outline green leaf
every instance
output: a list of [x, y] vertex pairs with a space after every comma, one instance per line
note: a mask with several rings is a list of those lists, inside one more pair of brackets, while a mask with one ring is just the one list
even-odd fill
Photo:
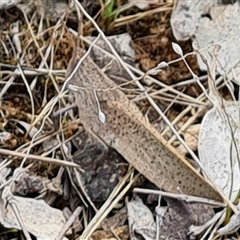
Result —
[[112, 17], [113, 16], [113, 12], [114, 2], [116, 1], [112, 0], [105, 0], [105, 17], [108, 18]]

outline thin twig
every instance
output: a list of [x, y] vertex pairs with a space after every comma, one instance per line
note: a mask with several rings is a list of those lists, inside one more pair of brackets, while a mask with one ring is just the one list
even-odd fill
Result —
[[220, 207], [226, 207], [226, 204], [225, 204], [221, 202], [205, 198], [193, 196], [188, 195], [184, 194], [177, 194], [165, 192], [164, 191], [148, 189], [134, 188], [133, 191], [134, 192], [148, 194], [160, 195], [160, 196], [172, 198], [184, 201], [188, 203], [201, 203], [215, 206]]
[[7, 155], [9, 155], [20, 158], [33, 159], [39, 161], [47, 162], [50, 163], [62, 166], [68, 167], [72, 167], [80, 169], [81, 167], [77, 164], [70, 162], [65, 161], [57, 159], [51, 158], [40, 156], [35, 155], [31, 154], [27, 154], [14, 151], [3, 149], [0, 148], [0, 154]]

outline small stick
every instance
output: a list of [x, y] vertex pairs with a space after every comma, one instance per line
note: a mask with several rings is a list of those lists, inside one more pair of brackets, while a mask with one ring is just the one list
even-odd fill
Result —
[[46, 157], [31, 154], [27, 154], [19, 152], [4, 149], [0, 149], [0, 154], [7, 155], [11, 155], [15, 157], [21, 158], [23, 157], [30, 158], [35, 160], [47, 162], [58, 165], [68, 167], [74, 167], [79, 169], [80, 167], [79, 165], [74, 163], [58, 159], [57, 159]]
[[162, 195], [160, 196], [172, 198], [187, 202], [188, 203], [201, 203], [215, 206], [220, 207], [226, 207], [226, 204], [225, 204], [221, 202], [205, 198], [202, 197], [198, 197], [184, 194], [177, 194], [165, 192], [160, 190], [144, 189], [139, 188], [135, 188], [134, 187], [133, 192], [147, 194]]

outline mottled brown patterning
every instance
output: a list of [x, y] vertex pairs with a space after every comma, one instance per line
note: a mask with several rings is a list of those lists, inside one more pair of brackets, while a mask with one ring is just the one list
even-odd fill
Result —
[[[179, 187], [183, 193], [205, 197], [217, 200], [221, 200], [220, 196], [195, 170], [183, 157], [179, 155], [175, 149], [171, 146], [165, 140], [144, 117], [135, 104], [131, 102], [122, 91], [118, 89], [116, 84], [103, 73], [89, 56], [83, 62], [69, 83], [79, 86], [82, 90], [74, 91], [79, 110], [80, 118], [85, 129], [96, 136], [108, 145], [115, 149], [130, 163], [141, 173], [152, 182], [156, 184], [158, 187], [170, 192], [177, 192], [177, 187]], [[77, 48], [68, 67], [67, 76], [72, 72], [79, 59], [84, 55], [84, 50]], [[97, 98], [100, 104], [100, 107], [106, 117], [106, 121], [104, 125], [99, 119], [99, 114], [97, 102], [94, 96], [94, 89], [96, 90]]]

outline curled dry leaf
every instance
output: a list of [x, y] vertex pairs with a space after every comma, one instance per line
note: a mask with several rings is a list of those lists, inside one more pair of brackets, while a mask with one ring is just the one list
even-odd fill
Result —
[[[62, 211], [53, 208], [48, 205], [42, 200], [38, 200], [30, 198], [25, 198], [16, 196], [12, 196], [11, 200], [16, 207], [21, 218], [21, 220], [25, 227], [27, 231], [36, 236], [37, 239], [55, 239], [61, 230], [64, 225], [66, 221], [63, 215]], [[18, 221], [10, 204], [3, 198], [4, 192], [7, 188], [5, 188], [1, 197], [0, 204], [0, 221], [4, 227], [9, 228], [15, 228], [21, 230], [21, 227]]]
[[234, 199], [237, 195], [239, 190], [240, 172], [239, 166], [240, 158], [239, 154], [240, 150], [239, 146], [240, 140], [240, 125], [239, 120], [240, 108], [238, 102], [223, 102], [224, 106], [222, 107], [222, 111], [218, 111], [216, 107], [207, 112], [203, 119], [200, 130], [199, 137], [198, 147], [199, 155], [201, 161], [207, 169], [208, 173], [214, 181], [217, 186], [222, 189], [224, 193], [232, 199]]
[[[231, 79], [239, 84], [240, 69], [239, 60], [239, 39], [240, 35], [239, 28], [240, 19], [239, 10], [239, 6], [237, 2], [234, 4], [229, 4], [221, 6], [209, 6], [208, 15], [210, 17], [201, 17], [198, 22], [198, 26], [194, 32], [194, 39], [193, 44], [199, 48], [202, 49], [201, 54], [203, 54], [207, 60], [210, 60], [210, 56], [208, 52], [209, 46], [219, 46], [218, 60], [216, 65], [216, 69], [219, 74], [224, 75]], [[203, 62], [201, 56], [197, 55], [197, 59], [200, 70], [206, 71], [208, 66]], [[211, 5], [213, 1], [200, 1], [203, 2], [208, 2], [208, 5]]]
[[175, 38], [179, 41], [185, 41], [189, 39], [195, 32], [200, 23], [199, 23], [202, 17], [207, 15], [209, 8], [213, 6], [214, 5], [219, 5], [218, 0], [204, 1], [198, 1], [196, 4], [196, 1], [182, 0], [181, 1], [177, 1], [177, 3], [175, 9], [173, 10], [170, 22], [171, 22], [171, 27]]
[[[141, 235], [144, 239], [154, 239], [156, 235], [156, 224], [155, 222], [152, 214], [148, 207], [147, 207], [138, 196], [134, 199], [127, 203], [128, 215], [128, 219], [130, 232], [130, 236], [134, 237], [136, 233]], [[136, 238], [131, 238], [134, 239]]]

